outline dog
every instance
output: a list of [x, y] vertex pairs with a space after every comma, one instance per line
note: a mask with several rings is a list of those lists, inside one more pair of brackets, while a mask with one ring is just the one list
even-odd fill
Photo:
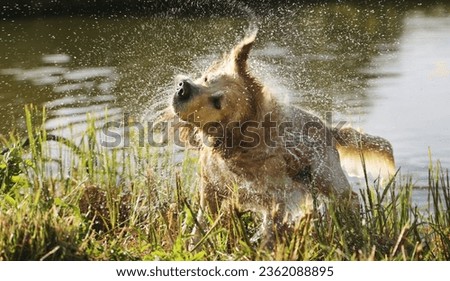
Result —
[[287, 222], [295, 222], [311, 211], [314, 194], [318, 193], [348, 205], [358, 205], [357, 195], [353, 192], [342, 166], [344, 163], [360, 162], [361, 157], [373, 164], [377, 164], [385, 168], [391, 176], [395, 171], [395, 166], [392, 147], [387, 140], [361, 133], [349, 127], [343, 128], [333, 128], [312, 113], [294, 106], [284, 104], [276, 98], [262, 82], [252, 74], [248, 65], [248, 57], [257, 37], [255, 31], [242, 40], [220, 59], [214, 63], [196, 80], [186, 77], [180, 77], [176, 83], [176, 90], [171, 99], [170, 114], [180, 119], [178, 126], [184, 129], [184, 140], [190, 140], [199, 147], [199, 156], [201, 168], [200, 202], [201, 208], [197, 221], [204, 222], [204, 211], [208, 210], [211, 214], [216, 215], [228, 205], [238, 206], [239, 210], [256, 212], [261, 215], [262, 221], [260, 233], [268, 240], [274, 240], [274, 231], [284, 227]]

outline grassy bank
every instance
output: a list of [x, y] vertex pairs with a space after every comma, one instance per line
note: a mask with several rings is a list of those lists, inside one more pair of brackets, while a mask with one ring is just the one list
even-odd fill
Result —
[[[258, 226], [258, 218], [248, 213], [242, 214], [232, 209], [226, 219], [209, 218], [210, 228], [194, 250], [189, 250], [190, 235], [199, 206], [196, 156], [194, 152], [186, 152], [182, 164], [173, 165], [171, 149], [160, 150], [136, 145], [117, 150], [100, 147], [93, 125], [86, 132], [82, 142], [74, 147], [72, 141], [48, 135], [40, 129], [46, 115], [29, 107], [26, 115], [28, 136], [21, 139], [14, 135], [2, 140], [4, 149], [0, 157], [0, 260], [235, 260], [450, 260], [450, 191], [448, 173], [441, 170], [439, 164], [430, 165], [429, 182], [429, 205], [427, 209], [419, 209], [411, 202], [412, 183], [398, 181], [390, 183], [385, 187], [369, 186], [360, 191], [362, 204], [360, 213], [353, 213], [327, 202], [321, 213], [304, 219], [296, 224], [293, 233], [279, 235], [272, 251], [250, 240]], [[47, 157], [50, 147], [64, 155], [73, 154], [66, 170], [48, 172], [48, 164], [58, 167], [66, 160]]]

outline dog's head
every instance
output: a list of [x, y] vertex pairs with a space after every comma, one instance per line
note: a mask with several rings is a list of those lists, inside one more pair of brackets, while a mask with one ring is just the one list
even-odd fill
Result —
[[223, 125], [233, 122], [242, 122], [251, 118], [252, 113], [255, 109], [254, 100], [256, 93], [261, 91], [261, 87], [254, 77], [250, 75], [247, 64], [248, 56], [256, 37], [256, 33], [245, 38], [232, 49], [229, 53], [224, 56], [222, 60], [213, 63], [201, 77], [195, 80], [184, 77], [177, 81], [177, 88], [173, 97], [173, 101], [172, 105], [175, 113], [183, 120], [194, 124], [194, 126], [202, 128], [207, 124], [216, 123]]

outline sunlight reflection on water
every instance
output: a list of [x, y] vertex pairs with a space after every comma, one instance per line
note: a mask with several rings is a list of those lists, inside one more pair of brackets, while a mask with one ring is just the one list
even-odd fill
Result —
[[394, 147], [397, 164], [402, 167], [402, 174], [411, 174], [421, 182], [417, 184], [426, 184], [426, 172], [429, 165], [428, 148], [430, 148], [434, 160], [440, 159], [444, 167], [450, 167], [450, 130], [448, 126], [450, 119], [449, 109], [450, 105], [450, 17], [437, 17], [431, 18], [421, 13], [414, 13], [405, 19], [403, 33], [399, 40], [399, 48], [397, 52], [388, 55], [388, 58], [378, 57], [376, 67], [379, 72], [398, 74], [372, 80], [369, 90], [376, 100], [376, 104], [365, 118], [362, 127], [374, 133], [382, 135], [391, 141]]

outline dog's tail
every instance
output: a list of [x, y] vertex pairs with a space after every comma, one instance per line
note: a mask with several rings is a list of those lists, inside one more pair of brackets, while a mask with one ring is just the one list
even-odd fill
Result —
[[396, 172], [393, 150], [392, 146], [389, 141], [380, 137], [370, 135], [362, 133], [349, 127], [338, 129], [333, 129], [333, 136], [337, 142], [336, 147], [339, 153], [341, 161], [341, 165], [348, 175], [362, 178], [367, 175], [374, 177], [378, 177], [385, 180], [389, 180]]

